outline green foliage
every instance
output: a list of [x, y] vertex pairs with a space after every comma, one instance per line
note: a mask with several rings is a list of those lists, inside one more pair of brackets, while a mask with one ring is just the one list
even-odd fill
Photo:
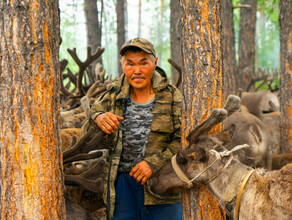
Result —
[[[256, 50], [255, 65], [257, 69], [259, 67], [264, 68], [279, 68], [279, 52], [280, 48], [278, 19], [279, 15], [279, 0], [258, 0], [257, 11], [256, 37]], [[233, 9], [234, 19], [234, 26], [235, 36], [236, 50], [238, 51], [239, 26], [240, 18], [240, 9]], [[233, 0], [233, 5], [239, 5], [241, 1], [239, 0]], [[238, 60], [238, 54], [237, 57]]]

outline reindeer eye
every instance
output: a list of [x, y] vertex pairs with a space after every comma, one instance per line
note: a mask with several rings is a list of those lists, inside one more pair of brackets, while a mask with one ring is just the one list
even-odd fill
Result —
[[186, 164], [187, 163], [187, 159], [180, 153], [178, 153], [177, 158], [177, 162], [180, 164]]

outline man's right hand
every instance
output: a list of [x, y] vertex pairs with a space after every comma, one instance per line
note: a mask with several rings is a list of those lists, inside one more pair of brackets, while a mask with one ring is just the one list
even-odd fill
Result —
[[94, 119], [94, 121], [98, 126], [101, 130], [107, 134], [110, 134], [113, 133], [116, 129], [117, 131], [120, 121], [124, 120], [124, 118], [116, 115], [110, 112], [106, 112], [99, 115]]

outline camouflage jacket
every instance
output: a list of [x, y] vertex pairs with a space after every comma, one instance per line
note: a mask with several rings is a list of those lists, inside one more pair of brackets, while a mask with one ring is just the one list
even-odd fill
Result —
[[[155, 105], [152, 113], [153, 117], [148, 142], [146, 149], [146, 154], [144, 159], [149, 165], [154, 173], [158, 170], [176, 153], [181, 149], [181, 94], [177, 88], [169, 84], [169, 81], [164, 71], [159, 68], [158, 71], [154, 71], [152, 80], [152, 84], [155, 94]], [[123, 74], [116, 83], [105, 93], [95, 101], [91, 109], [91, 115], [95, 115], [82, 127], [83, 132], [88, 129], [89, 125], [99, 129], [93, 120], [98, 113], [111, 112], [119, 116], [123, 116], [125, 101], [128, 96], [130, 89], [130, 85]], [[107, 205], [110, 218], [113, 215], [115, 202], [115, 191], [114, 182], [116, 178], [119, 163], [122, 150], [122, 133], [120, 127], [116, 133], [116, 146], [109, 152], [104, 169], [105, 178], [104, 187], [104, 200]], [[180, 194], [172, 194], [162, 199], [154, 196], [148, 192], [146, 187], [144, 187], [145, 197], [145, 205], [167, 204], [180, 202]]]

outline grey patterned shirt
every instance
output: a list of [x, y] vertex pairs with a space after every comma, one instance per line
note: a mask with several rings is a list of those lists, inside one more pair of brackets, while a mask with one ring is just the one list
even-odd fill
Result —
[[128, 172], [138, 163], [142, 161], [145, 156], [146, 148], [148, 141], [152, 119], [152, 112], [154, 107], [155, 97], [150, 101], [146, 103], [138, 103], [133, 100], [131, 96], [127, 99], [126, 110], [124, 114], [124, 119], [122, 122], [122, 137], [123, 149], [119, 165], [118, 172]]

